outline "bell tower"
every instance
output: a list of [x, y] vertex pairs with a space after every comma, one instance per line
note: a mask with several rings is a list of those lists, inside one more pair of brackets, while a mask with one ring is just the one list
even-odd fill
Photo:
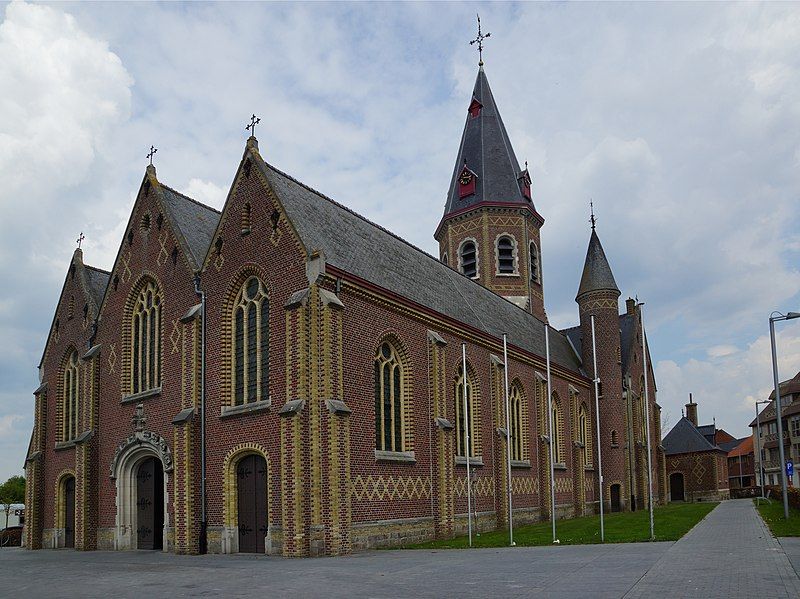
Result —
[[541, 320], [546, 320], [543, 296], [542, 261], [540, 233], [544, 220], [534, 207], [531, 188], [532, 181], [526, 165], [524, 169], [520, 168], [481, 63], [467, 109], [466, 120], [447, 197], [444, 214], [434, 235], [439, 244], [440, 259], [454, 269], [533, 314]]

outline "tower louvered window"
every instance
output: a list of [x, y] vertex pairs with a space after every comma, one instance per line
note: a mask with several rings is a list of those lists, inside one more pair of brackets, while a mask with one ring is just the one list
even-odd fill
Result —
[[[469, 378], [466, 379], [466, 414], [464, 410], [464, 403], [465, 383], [463, 373], [456, 383], [455, 388], [456, 439], [456, 456], [475, 457], [475, 413], [474, 408], [473, 385]], [[469, 440], [466, 433], [469, 429]]]
[[462, 244], [460, 254], [460, 259], [461, 271], [465, 276], [473, 278], [477, 276], [477, 253], [475, 243], [471, 241], [467, 241]]
[[538, 249], [535, 243], [531, 242], [529, 250], [530, 256], [530, 277], [531, 281], [538, 283], [540, 282], [540, 277], [539, 254]]
[[511, 459], [519, 461], [524, 460], [524, 453], [523, 449], [524, 439], [522, 412], [523, 408], [521, 394], [517, 386], [513, 385], [509, 391], [510, 427]]
[[133, 309], [132, 322], [132, 392], [137, 393], [161, 387], [161, 353], [162, 325], [161, 321], [162, 305], [161, 294], [154, 283], [148, 282], [140, 292]]
[[266, 290], [262, 282], [257, 277], [250, 277], [240, 290], [234, 303], [233, 318], [233, 341], [234, 367], [233, 386], [235, 406], [269, 399], [269, 304]]
[[498, 272], [502, 274], [514, 274], [515, 270], [514, 247], [514, 242], [510, 236], [502, 236], [498, 238], [497, 247]]
[[403, 369], [396, 349], [389, 342], [384, 342], [380, 347], [375, 358], [374, 366], [375, 382], [375, 414], [376, 430], [375, 444], [376, 449], [384, 451], [404, 451], [403, 392]]
[[62, 420], [62, 441], [68, 441], [76, 438], [78, 434], [78, 414], [80, 382], [78, 354], [74, 350], [69, 357], [66, 363], [63, 376]]

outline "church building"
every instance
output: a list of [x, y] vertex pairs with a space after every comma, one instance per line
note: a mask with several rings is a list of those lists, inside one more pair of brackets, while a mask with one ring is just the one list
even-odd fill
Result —
[[[560, 331], [549, 326], [544, 300], [542, 217], [536, 206], [530, 173], [518, 163], [481, 62], [471, 97], [464, 99], [465, 123], [442, 218], [434, 234], [440, 253], [433, 257], [275, 167], [252, 135], [247, 141], [222, 213], [172, 189], [148, 165], [110, 273], [85, 264], [81, 248], [72, 255], [39, 366], [41, 384], [35, 391], [35, 421], [27, 456], [26, 547], [228, 553], [249, 552], [294, 556], [339, 555], [378, 546], [395, 546], [466, 533], [468, 489], [479, 531], [507, 526], [510, 488], [516, 525], [551, 518], [550, 487], [555, 487], [556, 518], [595, 513], [601, 500], [609, 511], [644, 509], [648, 503], [648, 468], [652, 476], [653, 502], [665, 502], [665, 472], [655, 380], [642, 328], [641, 307], [629, 298], [619, 314], [620, 291], [593, 223], [583, 273], [575, 273], [578, 326]], [[594, 377], [599, 377], [599, 437], [596, 428]], [[646, 415], [649, 411], [653, 456], [648, 465]], [[505, 377], [509, 382], [509, 431], [506, 427]], [[598, 450], [602, 450], [603, 485], [598, 475]], [[503, 333], [508, 334], [508, 360], [503, 359]], [[506, 461], [507, 442], [511, 445], [510, 477]]]

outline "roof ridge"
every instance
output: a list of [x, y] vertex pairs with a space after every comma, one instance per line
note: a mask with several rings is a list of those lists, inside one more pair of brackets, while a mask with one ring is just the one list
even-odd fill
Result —
[[496, 297], [500, 298], [540, 323], [547, 326], [560, 333], [556, 328], [540, 319], [536, 316], [513, 302], [478, 283], [460, 272], [443, 263], [436, 257], [420, 248], [381, 225], [374, 222], [350, 208], [331, 198], [325, 194], [304, 183], [261, 158], [262, 162], [267, 166], [288, 179], [294, 182], [325, 200], [346, 211], [365, 222], [375, 227], [423, 255], [429, 259], [446, 268], [473, 284], [478, 288]]
[[183, 193], [178, 191], [171, 187], [159, 181], [159, 185], [163, 188], [170, 191], [175, 194], [182, 198], [187, 200], [201, 207], [209, 210], [221, 215], [221, 211], [214, 208], [195, 199], [190, 197]]

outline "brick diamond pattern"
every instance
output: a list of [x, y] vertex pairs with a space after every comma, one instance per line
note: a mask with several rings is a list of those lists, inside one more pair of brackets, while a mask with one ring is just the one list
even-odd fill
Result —
[[171, 351], [172, 354], [178, 353], [179, 349], [179, 344], [181, 337], [181, 333], [178, 321], [177, 319], [173, 321], [172, 331], [169, 338], [172, 346]]
[[[495, 484], [494, 477], [475, 477], [472, 482], [472, 491], [475, 496], [483, 496], [492, 497], [494, 496]], [[454, 497], [466, 497], [466, 479], [463, 475], [455, 479], [454, 484]]]
[[415, 477], [405, 476], [358, 475], [351, 480], [350, 493], [352, 498], [358, 500], [371, 500], [425, 499], [431, 497], [430, 479], [419, 476]]

